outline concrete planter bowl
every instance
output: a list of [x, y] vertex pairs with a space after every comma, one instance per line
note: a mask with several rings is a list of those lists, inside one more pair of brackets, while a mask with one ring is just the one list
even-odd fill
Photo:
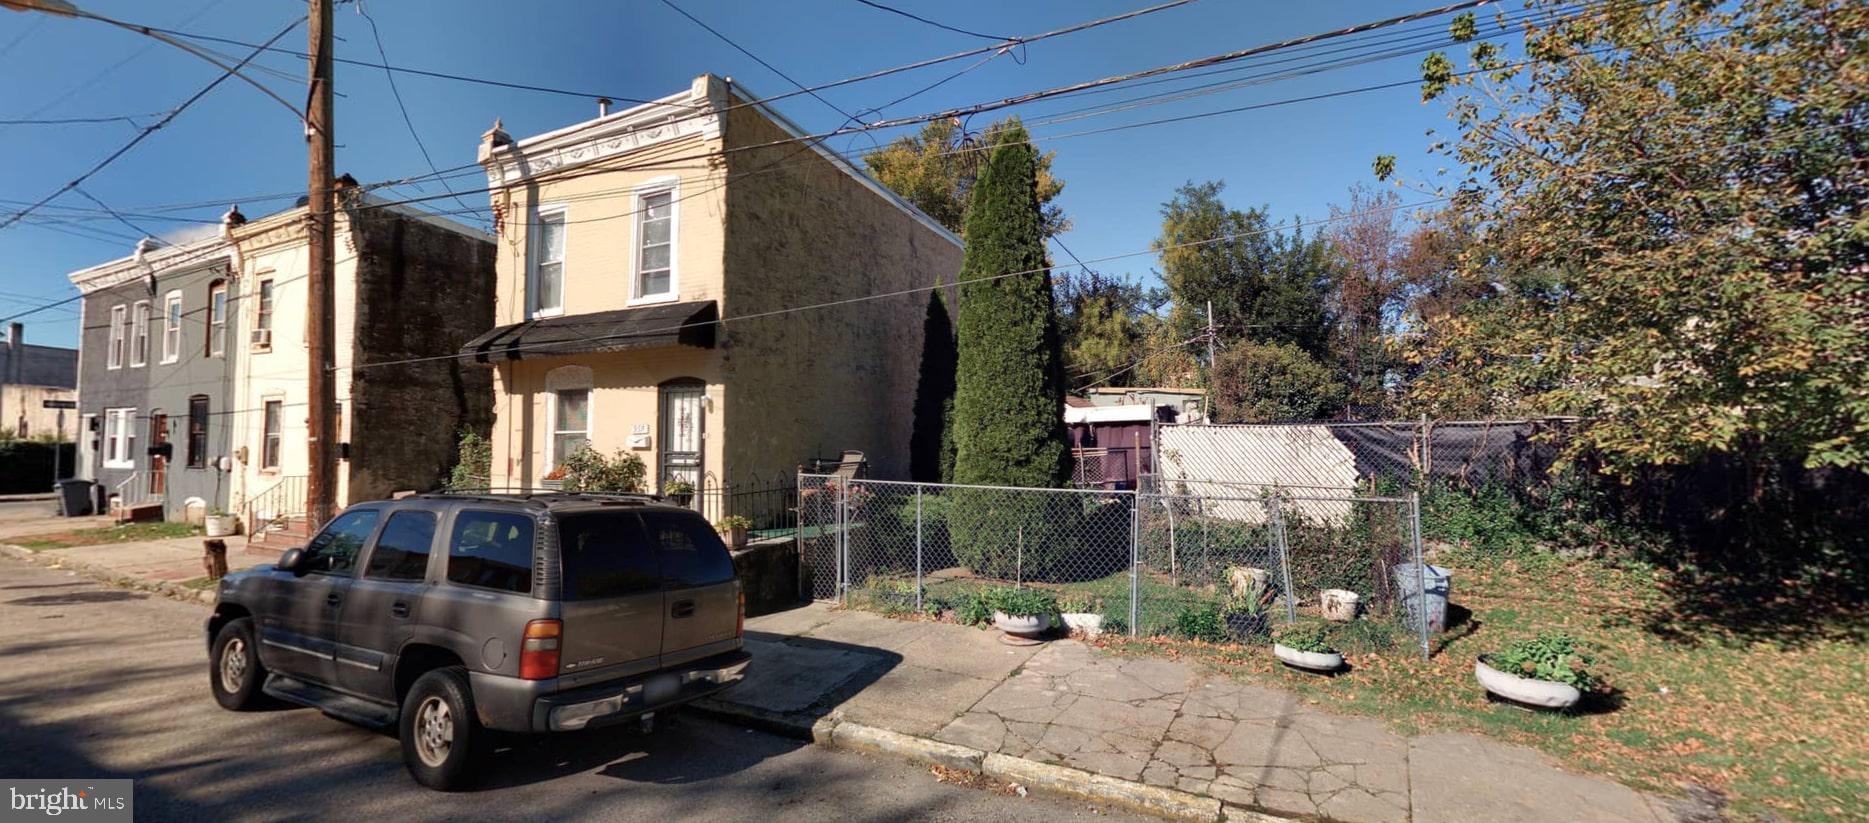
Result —
[[1491, 667], [1482, 655], [1475, 661], [1475, 677], [1488, 692], [1517, 704], [1557, 710], [1569, 709], [1581, 701], [1582, 693], [1577, 689], [1567, 684], [1521, 677]]
[[1042, 615], [1011, 615], [997, 611], [994, 614], [994, 626], [1011, 638], [1029, 641], [1037, 641], [1039, 637], [1050, 625], [1050, 617]]
[[1343, 667], [1343, 657], [1340, 652], [1331, 652], [1325, 653], [1302, 651], [1274, 643], [1273, 650], [1276, 659], [1293, 668], [1320, 673], [1335, 672]]

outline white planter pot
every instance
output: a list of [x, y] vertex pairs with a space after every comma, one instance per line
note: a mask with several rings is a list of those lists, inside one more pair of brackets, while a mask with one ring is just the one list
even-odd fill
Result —
[[1063, 623], [1067, 630], [1082, 632], [1086, 637], [1093, 638], [1098, 637], [1102, 631], [1103, 615], [1094, 613], [1063, 613], [1062, 618]]
[[1049, 616], [1024, 615], [1016, 616], [995, 611], [994, 622], [996, 627], [1007, 634], [1022, 637], [1036, 637], [1049, 626]]
[[1356, 592], [1339, 589], [1325, 589], [1320, 592], [1320, 609], [1325, 619], [1335, 622], [1348, 622], [1355, 619], [1359, 611], [1360, 597]]
[[209, 515], [204, 518], [204, 529], [206, 537], [222, 537], [234, 535], [236, 529], [236, 521], [234, 515]]
[[1491, 693], [1518, 703], [1556, 709], [1568, 708], [1576, 704], [1582, 696], [1579, 690], [1567, 684], [1521, 677], [1501, 671], [1490, 666], [1480, 659], [1476, 659], [1475, 676], [1479, 683]]
[[1294, 649], [1275, 643], [1273, 649], [1276, 658], [1282, 662], [1293, 667], [1318, 672], [1329, 672], [1339, 670], [1343, 664], [1343, 657], [1339, 652], [1322, 653], [1302, 651]]

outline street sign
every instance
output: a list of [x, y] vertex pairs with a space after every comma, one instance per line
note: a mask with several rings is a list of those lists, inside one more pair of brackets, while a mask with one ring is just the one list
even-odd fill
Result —
[[74, 409], [78, 408], [77, 401], [71, 400], [62, 400], [46, 399], [42, 401], [42, 407], [48, 409]]

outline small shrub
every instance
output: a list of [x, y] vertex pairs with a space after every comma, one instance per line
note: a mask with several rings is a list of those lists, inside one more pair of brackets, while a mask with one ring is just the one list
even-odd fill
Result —
[[717, 531], [724, 533], [737, 529], [750, 529], [752, 525], [751, 519], [741, 515], [729, 515], [718, 520], [714, 525]]
[[964, 625], [974, 626], [988, 622], [992, 616], [992, 611], [978, 592], [963, 591], [936, 599], [930, 604], [936, 611], [947, 610], [952, 612], [955, 621]]
[[897, 616], [914, 613], [917, 596], [917, 588], [913, 581], [896, 579], [876, 579], [867, 586], [861, 598], [870, 607], [889, 616]]
[[1100, 610], [1101, 604], [1098, 599], [1088, 593], [1078, 592], [1068, 592], [1061, 595], [1058, 599], [1058, 607], [1062, 613], [1094, 613]]
[[1302, 623], [1289, 626], [1277, 634], [1277, 643], [1291, 649], [1302, 652], [1326, 654], [1338, 652], [1329, 641], [1328, 632], [1325, 626], [1314, 623]]
[[490, 482], [492, 451], [491, 442], [471, 430], [461, 430], [457, 445], [457, 460], [450, 473], [449, 487], [462, 489], [487, 487]]
[[1173, 620], [1173, 627], [1175, 634], [1186, 639], [1217, 643], [1227, 642], [1228, 636], [1219, 605], [1211, 602], [1185, 603], [1176, 613]]
[[1059, 613], [1059, 605], [1056, 596], [1047, 591], [1030, 588], [996, 587], [983, 591], [981, 597], [987, 609], [1011, 616], [1047, 616]]
[[566, 458], [561, 468], [563, 472], [563, 489], [569, 491], [634, 493], [641, 491], [647, 468], [640, 457], [622, 449], [617, 450], [614, 457], [606, 458], [587, 445]]
[[1585, 669], [1591, 660], [1578, 649], [1578, 640], [1568, 635], [1546, 633], [1532, 639], [1511, 644], [1487, 656], [1485, 662], [1502, 672], [1528, 678], [1562, 683], [1587, 691], [1599, 685], [1600, 680]]
[[1080, 504], [1072, 495], [1007, 491], [995, 489], [953, 489], [947, 492], [944, 519], [955, 558], [980, 576], [1004, 579], [1045, 580], [1057, 573], [1076, 545], [1075, 538], [1082, 515]]

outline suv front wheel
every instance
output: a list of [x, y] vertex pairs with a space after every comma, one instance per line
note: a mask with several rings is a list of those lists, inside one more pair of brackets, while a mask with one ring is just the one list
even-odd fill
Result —
[[216, 634], [212, 648], [210, 674], [212, 692], [217, 703], [226, 709], [240, 711], [254, 708], [262, 701], [261, 688], [268, 674], [258, 658], [251, 618], [242, 617], [229, 621]]
[[421, 676], [411, 687], [402, 704], [399, 731], [405, 765], [414, 779], [424, 786], [445, 791], [459, 790], [471, 784], [485, 748], [483, 739], [487, 733], [478, 723], [465, 669], [454, 666], [431, 671]]

